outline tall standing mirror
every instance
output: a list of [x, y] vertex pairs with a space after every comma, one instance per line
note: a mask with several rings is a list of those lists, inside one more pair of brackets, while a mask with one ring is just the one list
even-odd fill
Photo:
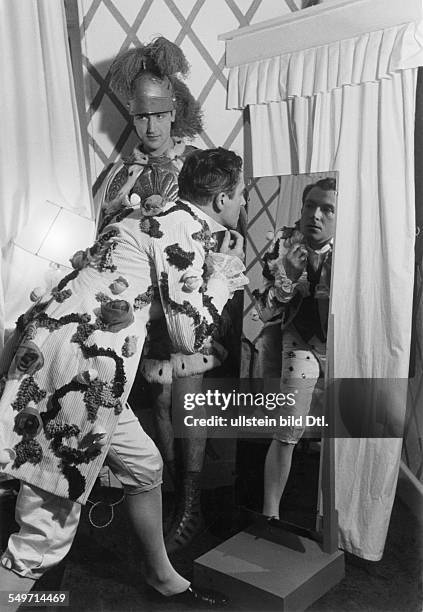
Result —
[[321, 472], [321, 446], [322, 419], [325, 410], [324, 381], [327, 360], [331, 358], [327, 346], [328, 315], [330, 311], [332, 255], [337, 205], [337, 171], [279, 176], [251, 179], [249, 186], [248, 225], [246, 252], [246, 264], [250, 283], [244, 301], [241, 377], [253, 379], [255, 383], [278, 391], [293, 399], [277, 409], [278, 425], [274, 431], [262, 438], [239, 439], [238, 454], [241, 504], [251, 511], [306, 529], [315, 530], [319, 513], [319, 476]]

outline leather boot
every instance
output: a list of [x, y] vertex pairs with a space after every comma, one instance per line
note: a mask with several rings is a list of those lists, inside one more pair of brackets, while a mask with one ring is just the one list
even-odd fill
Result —
[[165, 538], [166, 551], [170, 554], [189, 545], [194, 538], [202, 529], [204, 525], [204, 521], [201, 511], [201, 472], [187, 472], [184, 476], [182, 486], [182, 496], [178, 504], [175, 519], [169, 532]]
[[[182, 480], [180, 476], [180, 472], [177, 468], [177, 462], [174, 460], [170, 461], [163, 461], [173, 487], [174, 495], [175, 498], [181, 490], [182, 486]], [[163, 511], [163, 533], [165, 538], [169, 536], [172, 531], [173, 526], [175, 522], [177, 510], [176, 504], [172, 500], [172, 505], [170, 509], [167, 504], [165, 504], [166, 512]]]
[[164, 460], [164, 465], [170, 478], [170, 480], [174, 489], [176, 490], [180, 480], [180, 478], [178, 478], [177, 465], [175, 460]]

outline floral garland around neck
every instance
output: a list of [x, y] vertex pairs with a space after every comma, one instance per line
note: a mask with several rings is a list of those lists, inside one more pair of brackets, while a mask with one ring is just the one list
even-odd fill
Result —
[[173, 147], [169, 148], [163, 155], [167, 157], [174, 162], [177, 167], [179, 171], [182, 167], [183, 163], [182, 157], [185, 151], [186, 146], [182, 139], [173, 137]]
[[[162, 155], [156, 156], [149, 155], [143, 152], [138, 146], [134, 148], [132, 155], [124, 161], [125, 165], [132, 166], [132, 164], [137, 165], [147, 165], [150, 163], [162, 163], [164, 157], [175, 163], [180, 163], [186, 148], [185, 142], [180, 138], [172, 137], [172, 146], [165, 150]], [[183, 161], [181, 165], [183, 165]]]

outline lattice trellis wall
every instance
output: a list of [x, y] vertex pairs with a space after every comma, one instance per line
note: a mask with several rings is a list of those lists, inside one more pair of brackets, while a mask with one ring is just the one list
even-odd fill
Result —
[[260, 0], [78, 0], [84, 72], [84, 85], [87, 105], [90, 159], [94, 191], [98, 190], [104, 177], [104, 171], [121, 153], [125, 154], [132, 150], [136, 140], [126, 109], [122, 103], [108, 88], [108, 72], [111, 61], [117, 54], [142, 42], [149, 42], [153, 37], [162, 34], [180, 46], [191, 65], [191, 71], [187, 82], [193, 94], [201, 103], [204, 113], [205, 132], [193, 143], [202, 148], [217, 146], [223, 146], [244, 154], [242, 112], [226, 110], [227, 72], [224, 68], [224, 43], [218, 40], [218, 35], [237, 28], [285, 14], [296, 8], [292, 1]]

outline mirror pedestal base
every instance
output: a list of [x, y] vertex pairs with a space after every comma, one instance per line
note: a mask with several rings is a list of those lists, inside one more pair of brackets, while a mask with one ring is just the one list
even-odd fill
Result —
[[299, 611], [304, 610], [338, 583], [345, 576], [344, 555], [340, 550], [330, 554], [324, 553], [319, 543], [310, 539], [279, 529], [262, 529], [253, 527], [237, 534], [198, 558], [194, 564], [195, 585], [222, 591], [230, 598], [229, 610], [246, 610]]

